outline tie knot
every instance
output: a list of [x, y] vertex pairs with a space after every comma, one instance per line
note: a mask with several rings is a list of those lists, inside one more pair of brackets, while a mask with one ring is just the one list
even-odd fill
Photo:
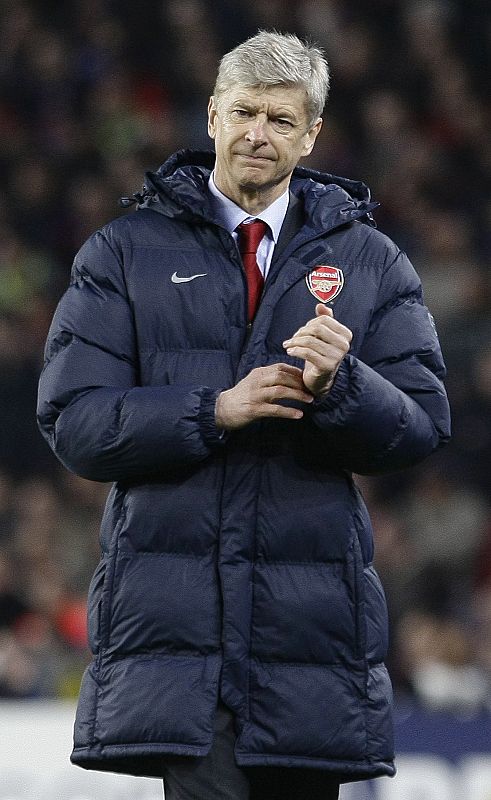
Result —
[[268, 228], [268, 224], [261, 220], [255, 220], [250, 223], [241, 223], [237, 228], [239, 235], [239, 249], [242, 255], [249, 253], [250, 254], [256, 254], [259, 244]]

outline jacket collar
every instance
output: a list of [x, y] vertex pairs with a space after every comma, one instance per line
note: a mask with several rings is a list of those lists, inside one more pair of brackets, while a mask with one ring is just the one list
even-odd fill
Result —
[[[188, 222], [218, 224], [209, 197], [208, 180], [215, 163], [215, 154], [210, 151], [180, 150], [174, 154], [155, 172], [146, 172], [143, 192], [136, 192], [131, 198], [121, 198], [122, 205], [128, 206], [136, 201], [138, 208], [149, 208], [166, 216], [177, 217]], [[301, 202], [308, 225], [304, 238], [312, 239], [332, 229], [357, 219], [375, 225], [370, 212], [380, 204], [370, 201], [370, 191], [364, 183], [298, 166], [293, 173], [289, 189]]]

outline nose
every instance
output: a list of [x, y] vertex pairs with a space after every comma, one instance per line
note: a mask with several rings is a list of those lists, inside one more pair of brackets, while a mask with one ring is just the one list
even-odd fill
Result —
[[255, 147], [258, 147], [267, 141], [266, 126], [265, 124], [266, 120], [258, 116], [252, 122], [245, 135], [246, 140]]

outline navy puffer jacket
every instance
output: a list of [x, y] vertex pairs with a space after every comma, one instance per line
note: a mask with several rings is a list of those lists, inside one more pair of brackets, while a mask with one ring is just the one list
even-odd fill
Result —
[[[213, 220], [206, 187], [214, 156], [181, 152], [148, 177], [136, 212], [115, 220], [91, 237], [74, 260], [71, 284], [56, 312], [49, 335], [39, 397], [39, 422], [55, 453], [69, 469], [89, 479], [113, 482], [102, 523], [102, 557], [89, 590], [89, 636], [94, 658], [83, 679], [75, 727], [73, 762], [87, 768], [159, 776], [162, 754], [203, 755], [209, 750], [218, 696], [235, 712], [237, 723], [236, 761], [241, 765], [271, 765], [322, 768], [341, 774], [346, 780], [393, 773], [390, 682], [383, 662], [387, 645], [387, 618], [383, 591], [372, 565], [372, 534], [366, 510], [350, 473], [375, 474], [420, 462], [449, 436], [449, 411], [441, 379], [445, 371], [433, 323], [422, 301], [419, 279], [404, 253], [371, 225], [369, 194], [363, 185], [298, 168], [293, 175], [291, 206], [301, 210], [303, 225], [277, 250], [253, 327], [248, 331], [245, 277], [233, 238]], [[353, 343], [328, 396], [306, 407], [302, 421], [265, 419], [222, 438], [214, 423], [216, 393], [235, 384], [255, 367], [277, 362], [303, 363], [287, 356], [281, 343], [313, 316], [317, 300], [311, 290], [329, 289], [329, 283], [307, 282], [318, 265], [337, 267], [337, 295], [331, 302], [335, 317], [353, 331]]]

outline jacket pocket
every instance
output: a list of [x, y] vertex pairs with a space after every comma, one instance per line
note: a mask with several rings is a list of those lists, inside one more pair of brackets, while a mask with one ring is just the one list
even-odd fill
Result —
[[[100, 599], [94, 611], [99, 657], [102, 653], [102, 650], [108, 646], [110, 633], [110, 624], [114, 577], [119, 546], [119, 537], [126, 518], [126, 511], [125, 494], [121, 493], [117, 500], [114, 510], [118, 512], [117, 521], [111, 536], [109, 552], [103, 558], [91, 581], [95, 584], [100, 566], [103, 576], [99, 576], [100, 586]], [[102, 570], [102, 563], [106, 568]]]
[[87, 623], [88, 627], [88, 639], [90, 650], [94, 655], [98, 653], [101, 645], [101, 634], [100, 629], [102, 593], [106, 572], [106, 559], [104, 556], [99, 563], [94, 573], [89, 586], [88, 597]]
[[364, 567], [360, 543], [357, 535], [355, 534], [348, 549], [346, 560], [347, 581], [349, 588], [354, 610], [355, 638], [354, 656], [358, 660], [365, 659], [366, 646], [365, 592], [364, 585]]
[[387, 654], [388, 646], [388, 614], [385, 594], [379, 577], [372, 564], [365, 567], [364, 572], [365, 616], [366, 640], [366, 656], [368, 661], [373, 664], [382, 663]]

